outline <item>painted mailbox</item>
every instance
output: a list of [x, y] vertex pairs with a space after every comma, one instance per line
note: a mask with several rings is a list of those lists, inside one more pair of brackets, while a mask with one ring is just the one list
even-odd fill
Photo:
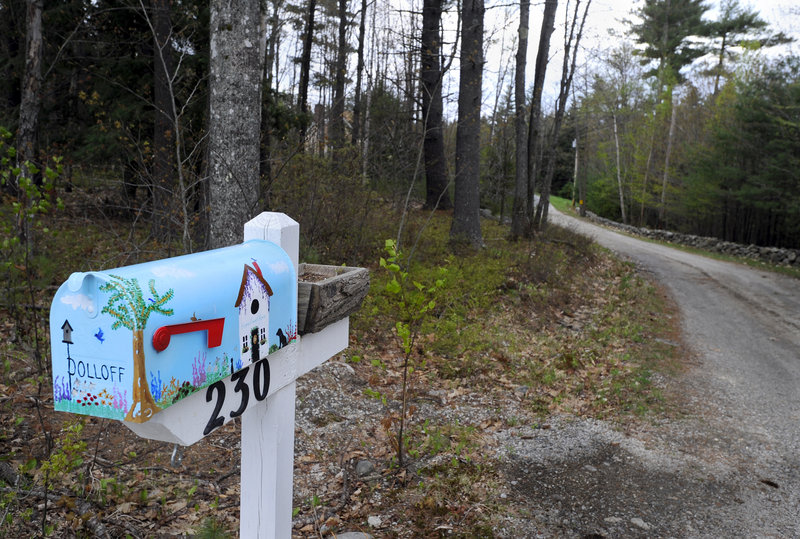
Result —
[[290, 257], [276, 244], [262, 240], [252, 240], [239, 245], [163, 260], [98, 272], [75, 273], [59, 288], [52, 302], [50, 320], [55, 410], [143, 423], [161, 410], [290, 344], [297, 339], [297, 277]]

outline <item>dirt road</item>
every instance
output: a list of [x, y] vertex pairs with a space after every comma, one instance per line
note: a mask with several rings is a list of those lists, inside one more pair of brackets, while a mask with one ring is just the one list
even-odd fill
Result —
[[512, 495], [527, 517], [509, 522], [508, 537], [800, 537], [800, 289], [800, 281], [735, 264], [718, 261], [638, 240], [554, 212], [553, 221], [592, 236], [602, 245], [633, 261], [665, 285], [680, 308], [684, 337], [692, 352], [686, 372], [664, 382], [674, 394], [682, 395], [684, 416], [654, 424], [648, 422], [622, 433], [602, 421], [569, 420], [546, 431], [533, 431], [527, 440], [509, 440], [508, 474]]

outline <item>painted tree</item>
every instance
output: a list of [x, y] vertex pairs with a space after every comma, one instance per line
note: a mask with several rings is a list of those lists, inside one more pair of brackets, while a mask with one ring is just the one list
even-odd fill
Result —
[[110, 315], [117, 320], [111, 325], [113, 331], [123, 327], [131, 331], [133, 339], [133, 361], [134, 367], [132, 397], [132, 405], [126, 415], [125, 420], [141, 423], [148, 420], [160, 409], [156, 404], [150, 391], [146, 375], [143, 332], [151, 315], [155, 313], [171, 317], [175, 311], [165, 308], [166, 303], [173, 298], [175, 292], [171, 288], [161, 295], [156, 292], [154, 278], [149, 281], [150, 297], [146, 298], [136, 278], [127, 278], [111, 275], [110, 280], [100, 286], [100, 290], [111, 294], [106, 305], [101, 312]]

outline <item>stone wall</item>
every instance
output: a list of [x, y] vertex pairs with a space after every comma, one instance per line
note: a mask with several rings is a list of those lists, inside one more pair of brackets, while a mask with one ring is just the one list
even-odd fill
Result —
[[800, 267], [800, 250], [771, 247], [761, 247], [754, 245], [743, 245], [708, 237], [704, 237], [661, 230], [654, 230], [626, 225], [609, 220], [587, 211], [587, 217], [592, 221], [633, 234], [657, 240], [679, 244], [717, 253], [763, 261], [772, 264]]

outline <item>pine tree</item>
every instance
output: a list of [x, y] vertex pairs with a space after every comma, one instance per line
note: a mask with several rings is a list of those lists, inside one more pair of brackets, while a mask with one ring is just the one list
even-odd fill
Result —
[[658, 77], [660, 89], [665, 85], [668, 77], [673, 77], [679, 83], [684, 81], [681, 70], [705, 53], [704, 48], [690, 39], [693, 37], [702, 36], [707, 33], [707, 27], [701, 18], [708, 8], [701, 0], [645, 0], [645, 5], [635, 13], [643, 20], [640, 24], [632, 26], [637, 43], [645, 47], [639, 52], [643, 57], [643, 65], [655, 60], [659, 64], [646, 75]]

